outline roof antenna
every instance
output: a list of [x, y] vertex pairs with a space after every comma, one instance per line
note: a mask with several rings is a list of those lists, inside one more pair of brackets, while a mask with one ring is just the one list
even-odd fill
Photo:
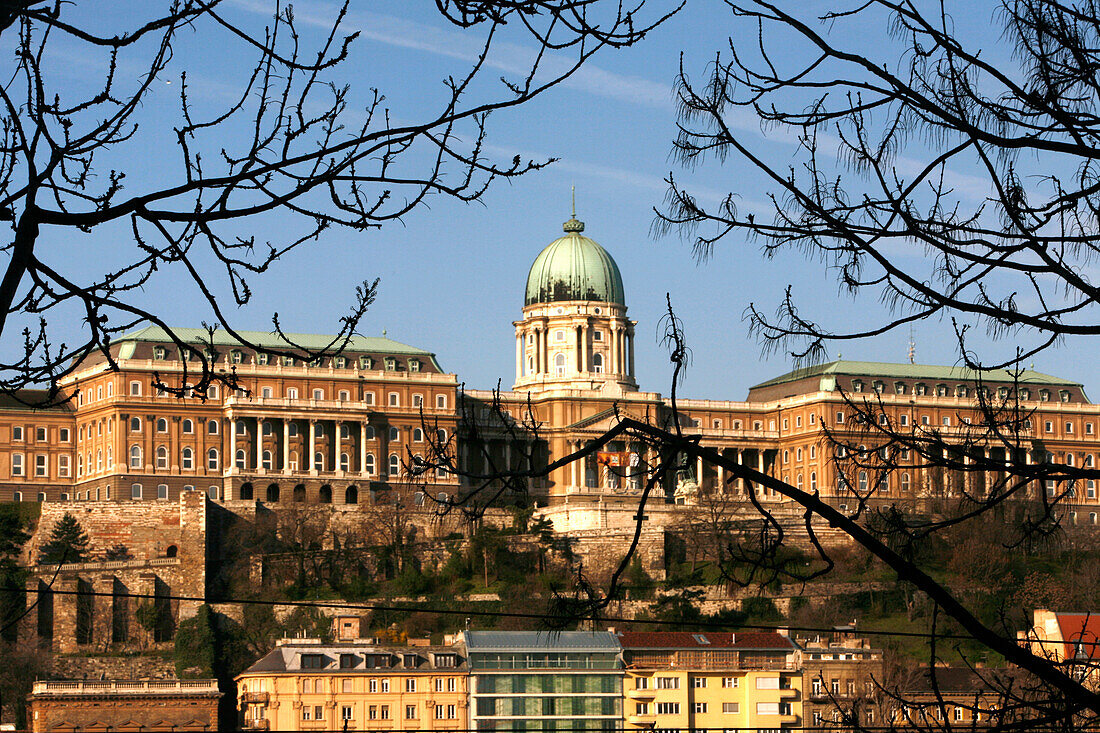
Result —
[[908, 357], [910, 364], [915, 364], [915, 344], [912, 325], [909, 330]]
[[572, 218], [575, 219], [576, 217], [575, 194], [575, 185], [571, 185], [572, 205]]

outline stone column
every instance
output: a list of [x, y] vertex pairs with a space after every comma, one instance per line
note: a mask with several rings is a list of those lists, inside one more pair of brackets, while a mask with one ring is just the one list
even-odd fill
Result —
[[290, 473], [290, 420], [283, 418], [283, 473]]
[[607, 371], [610, 373], [618, 373], [618, 328], [616, 324], [610, 324], [609, 337], [610, 355]]
[[[757, 457], [757, 469], [762, 475], [765, 471], [764, 449], [756, 449]], [[764, 487], [761, 485], [757, 487], [757, 494], [763, 495], [765, 491]]]
[[700, 455], [696, 460], [696, 484], [701, 492], [703, 485], [703, 475], [704, 466], [702, 457]]
[[366, 457], [366, 432], [367, 422], [360, 422], [360, 439], [359, 452], [360, 456], [359, 469], [360, 474], [365, 475]]
[[522, 376], [523, 359], [522, 338], [523, 340], [522, 331], [517, 329], [516, 340], [516, 372], [515, 376], [517, 382]]
[[592, 371], [591, 362], [591, 355], [589, 347], [590, 333], [590, 327], [587, 322], [582, 327], [582, 348], [584, 367], [583, 371], [587, 373]]
[[[341, 463], [342, 450], [341, 421], [334, 421], [334, 446], [335, 444], [334, 459], [335, 463], [334, 470], [338, 471], [342, 471], [342, 461]], [[350, 468], [350, 455], [349, 457], [349, 470]]]
[[256, 461], [255, 468], [257, 472], [263, 472], [263, 431], [264, 421], [262, 417], [257, 417], [256, 424], [256, 449], [255, 453]]
[[536, 373], [540, 374], [544, 373], [543, 361], [544, 334], [541, 327], [536, 327], [535, 333], [536, 347], [535, 362], [536, 360]]
[[316, 428], [317, 420], [310, 418], [309, 425], [309, 435], [307, 464], [310, 475], [316, 475], [317, 471], [315, 462], [316, 444]]
[[725, 470], [723, 466], [719, 464], [716, 468], [717, 476], [717, 488], [719, 494], [726, 494], [725, 479]]
[[575, 372], [579, 375], [584, 371], [583, 356], [583, 327], [579, 325], [573, 327], [574, 333], [574, 358]]
[[627, 334], [629, 354], [629, 375], [634, 378], [635, 375], [634, 339], [634, 333], [632, 328], [629, 329]]
[[228, 419], [229, 423], [228, 428], [230, 434], [229, 445], [229, 453], [222, 465], [229, 469], [229, 473], [234, 473], [236, 470], [236, 463], [235, 458], [237, 446], [237, 432], [236, 421], [233, 414], [229, 414]]
[[[570, 471], [571, 487], [574, 491], [577, 486], [577, 459], [570, 462]], [[579, 448], [579, 444], [575, 441], [567, 441], [567, 449], [569, 453], [574, 453]]]

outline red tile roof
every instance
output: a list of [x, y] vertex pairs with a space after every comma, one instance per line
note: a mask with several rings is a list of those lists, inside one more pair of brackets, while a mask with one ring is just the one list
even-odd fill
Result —
[[776, 632], [724, 632], [702, 631], [700, 632], [618, 632], [619, 641], [624, 649], [697, 649], [718, 648], [791, 650], [795, 648], [790, 639]]
[[1064, 658], [1070, 660], [1075, 658], [1100, 659], [1100, 611], [1090, 613], [1056, 613], [1056, 617], [1061, 630], [1062, 638], [1065, 643]]

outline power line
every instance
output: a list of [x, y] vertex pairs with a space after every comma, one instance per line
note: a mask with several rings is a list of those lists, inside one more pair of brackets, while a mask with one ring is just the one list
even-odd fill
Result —
[[[61, 590], [28, 591], [18, 588], [0, 587], [1, 592], [65, 595], [162, 601], [167, 600], [194, 602], [210, 605], [221, 603], [263, 606], [283, 606], [295, 608], [325, 608], [349, 610], [424, 613], [434, 613], [439, 615], [529, 619], [543, 621], [553, 618], [547, 614], [541, 613], [460, 608], [440, 608], [417, 605], [396, 605], [360, 602], [335, 602], [229, 598], [225, 599], [213, 599], [201, 596], [189, 596], [166, 594], [118, 593], [101, 591]], [[801, 632], [834, 634], [845, 630], [829, 627], [800, 626], [769, 624], [731, 623], [703, 620], [684, 622], [672, 620], [626, 618], [621, 617], [601, 616], [595, 619], [582, 618], [564, 619], [570, 621], [597, 621], [601, 623], [644, 624], [664, 626], [688, 626], [721, 630], [754, 630], [779, 632]], [[864, 629], [852, 629], [851, 633], [859, 635], [946, 640], [975, 640], [971, 635], [934, 632]], [[1032, 642], [1058, 644], [1073, 643], [1073, 639], [1065, 640], [1028, 638]], [[1098, 642], [1088, 646], [1100, 646]]]

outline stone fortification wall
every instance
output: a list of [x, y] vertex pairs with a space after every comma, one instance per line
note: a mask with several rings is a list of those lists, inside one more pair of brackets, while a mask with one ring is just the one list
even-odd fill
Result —
[[135, 502], [43, 503], [41, 519], [25, 550], [26, 560], [35, 560], [55, 525], [67, 512], [74, 515], [88, 535], [91, 558], [102, 557], [105, 549], [123, 544], [134, 558], [120, 561], [98, 561], [61, 565], [39, 565], [29, 562], [30, 576], [26, 585], [25, 604], [30, 610], [21, 620], [19, 634], [25, 643], [33, 643], [61, 654], [143, 650], [170, 643], [179, 620], [191, 617], [206, 596], [208, 499], [203, 491], [184, 492], [176, 502]]
[[23, 548], [23, 562], [31, 566], [36, 563], [42, 545], [47, 541], [54, 526], [67, 512], [75, 517], [89, 536], [92, 557], [100, 556], [109, 548], [119, 545], [125, 546], [135, 560], [149, 560], [171, 556], [191, 555], [205, 558], [206, 498], [202, 491], [183, 493], [178, 501], [149, 502], [145, 501], [59, 502], [43, 502], [36, 531]]

